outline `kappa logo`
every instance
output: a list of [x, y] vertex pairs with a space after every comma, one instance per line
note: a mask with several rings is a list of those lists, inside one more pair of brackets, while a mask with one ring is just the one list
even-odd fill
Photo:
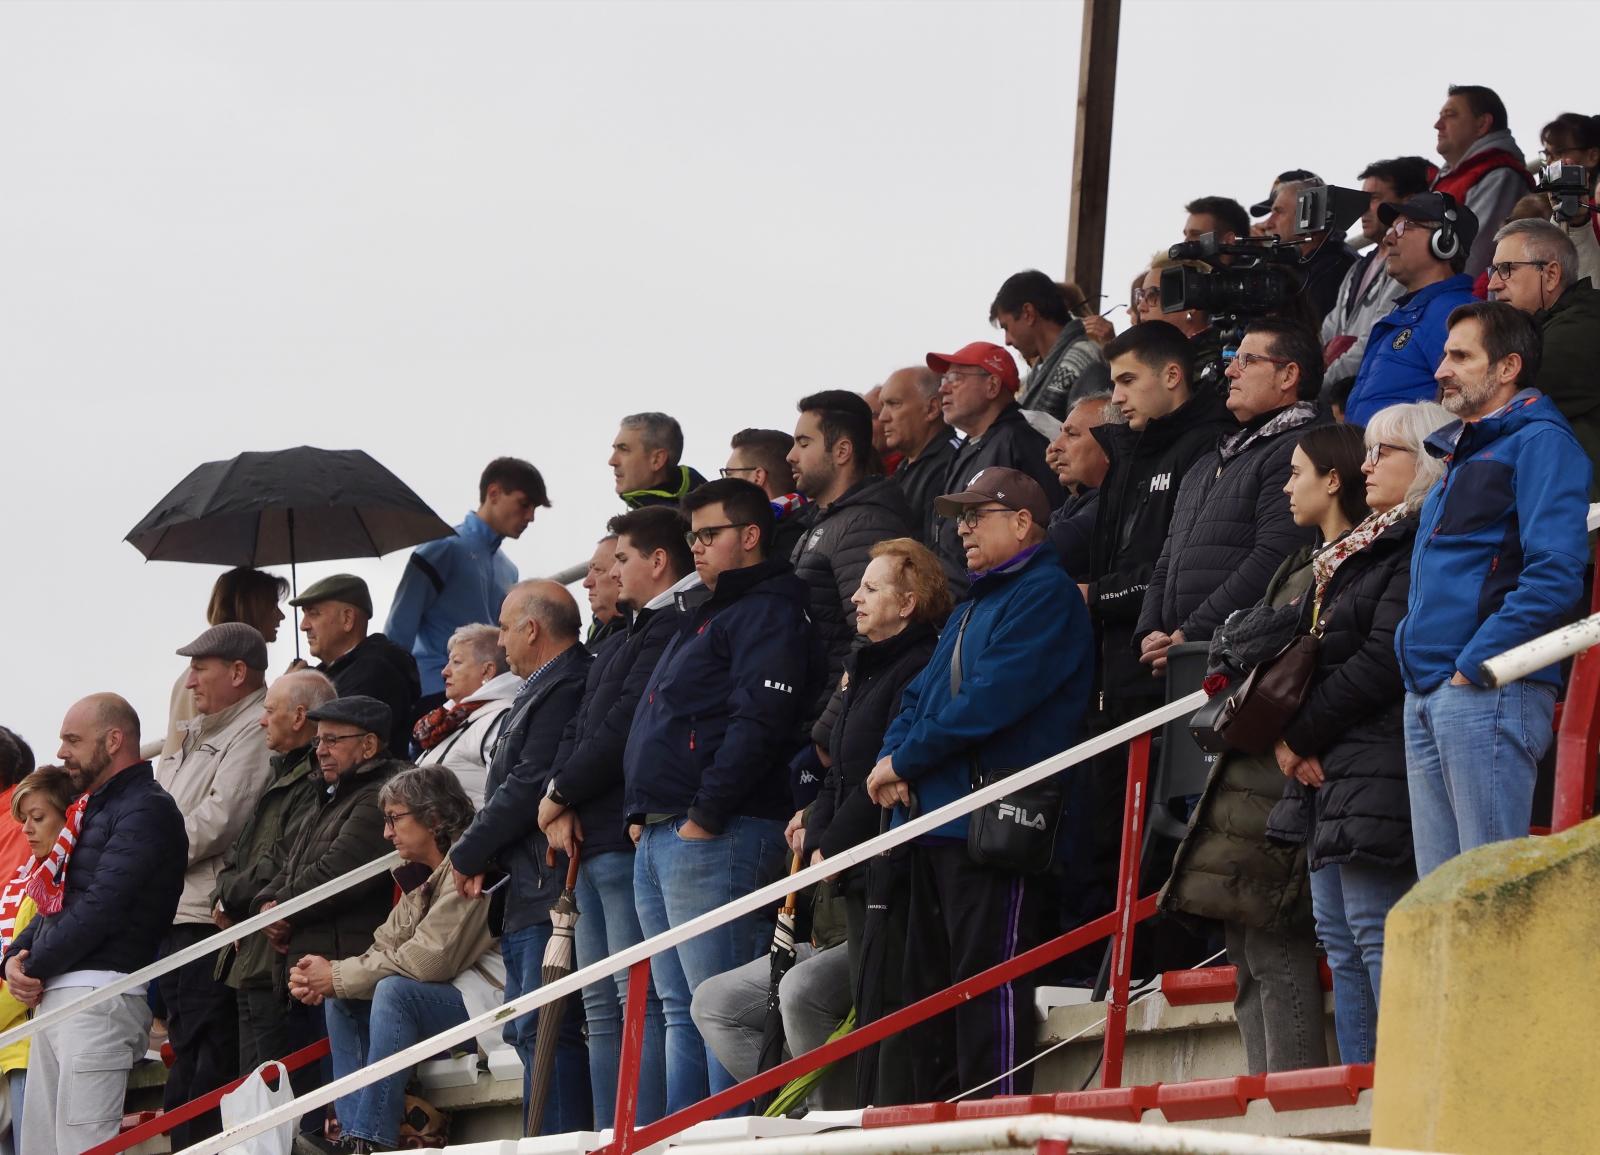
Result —
[[1030, 829], [1045, 830], [1049, 827], [1044, 812], [1038, 812], [1031, 815], [1025, 809], [1009, 803], [1001, 803], [998, 808], [998, 816], [1000, 820], [1010, 820]]
[[768, 679], [763, 682], [764, 687], [786, 693], [793, 693], [793, 687], [787, 684]]
[[1149, 493], [1164, 492], [1170, 490], [1171, 484], [1171, 472], [1153, 476], [1150, 480], [1148, 489]]
[[1391, 346], [1393, 350], [1398, 351], [1403, 349], [1411, 340], [1413, 333], [1412, 328], [1407, 328], [1400, 331], [1393, 340]]

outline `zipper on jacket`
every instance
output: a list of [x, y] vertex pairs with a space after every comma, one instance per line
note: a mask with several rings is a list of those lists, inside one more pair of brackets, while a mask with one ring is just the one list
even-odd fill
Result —
[[689, 749], [691, 752], [696, 750], [696, 731], [692, 728], [689, 732], [688, 743]]

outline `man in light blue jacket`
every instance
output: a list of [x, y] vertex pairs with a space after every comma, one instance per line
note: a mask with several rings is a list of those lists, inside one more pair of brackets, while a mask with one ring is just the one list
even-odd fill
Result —
[[448, 639], [460, 626], [477, 623], [496, 624], [503, 599], [519, 578], [517, 567], [499, 551], [504, 538], [517, 539], [534, 519], [537, 508], [550, 506], [543, 477], [534, 466], [518, 458], [502, 457], [490, 462], [479, 479], [479, 507], [456, 527], [456, 535], [425, 543], [414, 550], [394, 596], [384, 633], [392, 642], [413, 654], [421, 677], [422, 695], [415, 712], [419, 717], [444, 702], [443, 667], [448, 659]]
[[1447, 462], [1447, 473], [1425, 498], [1412, 558], [1409, 606], [1395, 639], [1406, 690], [1405, 735], [1414, 846], [1419, 877], [1466, 849], [1528, 834], [1537, 764], [1550, 744], [1559, 670], [1554, 664], [1510, 685], [1489, 687], [1482, 673], [1482, 662], [1569, 622], [1581, 600], [1587, 553], [1587, 498], [1591, 469], [1587, 456], [1552, 400], [1523, 383], [1537, 377], [1541, 352], [1540, 335], [1528, 317], [1502, 302], [1474, 302], [1450, 313], [1443, 360], [1437, 371], [1442, 404], [1461, 419], [1430, 435], [1426, 450]]

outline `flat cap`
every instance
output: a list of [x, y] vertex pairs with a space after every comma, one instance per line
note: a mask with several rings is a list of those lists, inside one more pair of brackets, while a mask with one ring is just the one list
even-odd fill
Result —
[[341, 601], [358, 608], [368, 617], [372, 616], [373, 608], [369, 590], [363, 579], [351, 574], [335, 574], [317, 581], [296, 597], [290, 600], [290, 605], [300, 607], [331, 600]]
[[248, 624], [232, 622], [213, 626], [203, 632], [190, 643], [175, 652], [180, 656], [195, 658], [215, 657], [228, 661], [243, 661], [249, 668], [264, 671], [268, 665], [267, 645], [261, 633]]
[[307, 718], [313, 721], [328, 721], [356, 726], [379, 737], [387, 742], [392, 726], [392, 713], [388, 706], [375, 698], [365, 695], [352, 695], [334, 699], [317, 708], [308, 711]]

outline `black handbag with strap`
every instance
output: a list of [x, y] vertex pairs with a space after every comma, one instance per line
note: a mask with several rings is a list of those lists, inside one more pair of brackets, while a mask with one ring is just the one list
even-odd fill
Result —
[[[1053, 861], [1063, 806], [1062, 788], [1055, 778], [1047, 778], [985, 805], [968, 815], [968, 854], [975, 864], [1011, 873], [1038, 874], [1048, 869]], [[962, 654], [964, 634], [972, 610], [969, 606], [959, 625], [951, 662], [950, 688], [952, 699], [959, 694], [962, 683]], [[1010, 776], [1015, 770], [981, 770], [975, 754], [969, 764], [970, 786], [975, 790]]]

